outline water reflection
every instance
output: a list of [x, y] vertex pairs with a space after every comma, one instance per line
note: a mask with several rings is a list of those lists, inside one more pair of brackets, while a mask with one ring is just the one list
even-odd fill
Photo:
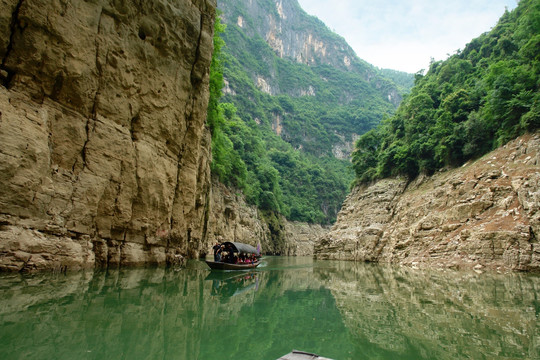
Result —
[[211, 271], [205, 279], [206, 281], [211, 280], [212, 282], [212, 287], [211, 296], [219, 296], [223, 299], [241, 294], [247, 291], [256, 291], [258, 288], [258, 273], [253, 271], [240, 273], [234, 272], [223, 272]]
[[254, 272], [210, 272], [202, 262], [193, 262], [184, 270], [149, 269], [80, 273], [65, 275], [0, 275], [0, 353], [3, 359], [199, 359], [275, 359], [296, 347], [336, 359], [477, 359], [540, 358], [539, 302], [537, 296], [540, 280], [537, 276], [522, 274], [501, 275], [435, 271], [431, 272], [345, 262], [315, 261], [304, 258], [269, 258]]
[[398, 358], [471, 359], [540, 359], [540, 330], [538, 319], [540, 308], [538, 297], [540, 278], [534, 275], [518, 274], [479, 274], [472, 272], [438, 271], [422, 271], [405, 268], [336, 262], [325, 264], [324, 268], [316, 270], [318, 277], [332, 293], [348, 329], [356, 340], [357, 352], [365, 351], [367, 358], [392, 358], [392, 354]]

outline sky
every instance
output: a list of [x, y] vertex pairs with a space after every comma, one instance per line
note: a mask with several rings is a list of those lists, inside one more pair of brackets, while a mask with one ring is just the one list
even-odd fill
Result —
[[517, 6], [517, 0], [298, 0], [302, 8], [309, 14], [318, 17], [332, 30], [344, 38], [360, 58], [380, 68], [385, 68], [414, 73], [429, 67], [430, 59], [443, 60], [461, 49], [474, 38], [493, 28], [507, 7], [510, 12]]

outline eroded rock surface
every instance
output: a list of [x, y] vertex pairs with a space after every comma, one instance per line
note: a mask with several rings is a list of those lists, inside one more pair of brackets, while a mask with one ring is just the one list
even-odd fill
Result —
[[336, 223], [328, 235], [322, 237], [315, 247], [315, 257], [322, 259], [338, 259], [402, 264], [421, 267], [467, 267], [479, 270], [484, 268], [522, 270], [540, 270], [540, 247], [538, 241], [540, 225], [540, 134], [522, 136], [476, 161], [454, 170], [439, 173], [430, 178], [420, 179], [408, 185], [404, 179], [386, 179], [368, 187], [358, 187], [346, 199]]
[[248, 205], [240, 191], [236, 191], [225, 186], [214, 180], [210, 200], [210, 208], [213, 210], [209, 213], [208, 226], [208, 249], [216, 242], [228, 241], [245, 243], [255, 246], [259, 244], [267, 246], [270, 242], [269, 231], [268, 226], [259, 214], [257, 208]]
[[329, 230], [319, 225], [288, 221], [282, 217], [273, 222], [267, 218], [255, 207], [248, 204], [241, 192], [227, 187], [214, 180], [211, 191], [207, 233], [207, 244], [206, 253], [208, 253], [215, 242], [232, 241], [245, 243], [256, 246], [260, 243], [263, 253], [296, 256], [313, 256], [313, 246], [316, 240]]
[[210, 182], [210, 134], [205, 125], [208, 96], [208, 75], [211, 58], [216, 0], [161, 0], [138, 2], [110, 0], [77, 1], [43, 0], [2, 0], [0, 6], [0, 270], [73, 269], [98, 265], [114, 266], [173, 262], [204, 247], [203, 237]]

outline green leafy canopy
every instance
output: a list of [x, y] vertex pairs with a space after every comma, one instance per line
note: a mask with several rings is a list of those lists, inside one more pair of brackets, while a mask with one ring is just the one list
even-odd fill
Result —
[[471, 159], [476, 158], [528, 131], [534, 131], [540, 127], [540, 0], [522, 0], [513, 12], [506, 12], [492, 30], [471, 41], [463, 51], [459, 51], [445, 61], [432, 62], [426, 76], [417, 74], [415, 86], [400, 106], [396, 114], [388, 118], [377, 128], [364, 134], [357, 142], [353, 157], [353, 161], [357, 182], [364, 183], [380, 178], [401, 175], [413, 178], [420, 173], [430, 174], [443, 167], [458, 166]]

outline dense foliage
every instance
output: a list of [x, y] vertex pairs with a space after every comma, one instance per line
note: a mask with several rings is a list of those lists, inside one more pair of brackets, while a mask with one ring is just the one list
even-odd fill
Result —
[[409, 93], [410, 89], [414, 86], [414, 76], [408, 73], [396, 70], [388, 69], [381, 69], [381, 74], [391, 80], [397, 85], [398, 89], [402, 94]]
[[[220, 5], [232, 20], [226, 25], [226, 31], [219, 20], [216, 26], [215, 51], [211, 71], [211, 95], [208, 123], [212, 131], [212, 171], [223, 183], [241, 190], [249, 202], [268, 212], [279, 212], [290, 220], [327, 224], [333, 222], [354, 178], [354, 172], [348, 159], [339, 160], [335, 156], [336, 146], [352, 143], [355, 136], [362, 134], [376, 126], [384, 116], [394, 114], [399, 96], [393, 81], [382, 76], [379, 70], [355, 57], [347, 67], [343, 62], [344, 56], [350, 57], [348, 45], [316, 18], [308, 16], [300, 8], [294, 9], [297, 20], [288, 31], [316, 33], [317, 38], [332, 44], [342, 42], [343, 53], [338, 56], [335, 65], [317, 58], [309, 66], [294, 59], [278, 56], [261, 35], [268, 13], [278, 18], [275, 2], [261, 1], [248, 6], [246, 1], [221, 1]], [[388, 93], [395, 94], [394, 103], [388, 100]], [[240, 16], [244, 23], [241, 28], [236, 22]]]
[[[336, 133], [350, 138], [352, 134], [361, 134], [377, 125], [385, 114], [392, 114], [396, 108], [384, 97], [388, 90], [396, 87], [392, 81], [381, 78], [376, 85], [367, 82], [363, 73], [347, 71], [328, 65], [307, 66], [286, 58], [278, 58], [265, 41], [258, 36], [248, 37], [241, 28], [233, 24], [228, 26], [227, 32], [223, 36], [227, 44], [225, 58], [224, 74], [230, 85], [231, 93], [225, 95], [226, 100], [235, 104], [242, 119], [253, 118], [260, 122], [263, 127], [270, 128], [279, 116], [284, 131], [281, 136], [296, 149], [300, 148], [316, 156], [332, 156], [332, 147], [338, 140]], [[253, 79], [261, 76], [268, 80], [272, 95], [257, 89]]]
[[[352, 179], [352, 173], [347, 162], [331, 160], [327, 157], [319, 158], [298, 152], [289, 144], [273, 133], [270, 128], [262, 129], [249, 115], [244, 121], [238, 114], [236, 106], [229, 102], [222, 102], [223, 74], [223, 41], [219, 35], [225, 30], [225, 26], [218, 20], [215, 25], [214, 52], [210, 75], [210, 97], [207, 121], [212, 133], [212, 171], [222, 183], [235, 187], [243, 191], [248, 201], [263, 210], [281, 213], [291, 219], [310, 222], [326, 223], [333, 220], [346, 193], [348, 184]], [[280, 103], [287, 104], [287, 97], [262, 103], [275, 107]], [[249, 80], [245, 79], [246, 88], [258, 95], [262, 95]], [[261, 114], [268, 109], [261, 108]]]
[[471, 159], [478, 157], [527, 131], [531, 131], [540, 128], [540, 0], [522, 0], [514, 11], [505, 13], [492, 30], [471, 41], [465, 48], [444, 61], [432, 62], [426, 75], [417, 74], [414, 88], [400, 106], [396, 114], [386, 120], [378, 127], [364, 134], [357, 142], [352, 158], [358, 182], [367, 182], [379, 178], [398, 175], [403, 175], [413, 178], [420, 173], [430, 173], [447, 166], [457, 166]]

